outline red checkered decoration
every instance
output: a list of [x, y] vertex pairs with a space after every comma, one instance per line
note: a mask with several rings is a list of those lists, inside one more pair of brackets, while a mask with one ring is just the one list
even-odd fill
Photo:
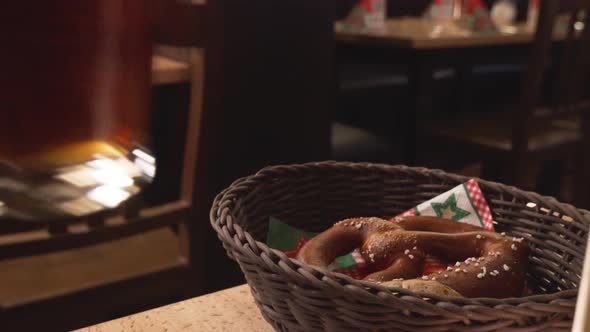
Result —
[[297, 243], [295, 248], [293, 250], [285, 251], [284, 252], [287, 256], [291, 258], [295, 258], [298, 253], [307, 241], [308, 240], [304, 237], [301, 237]]
[[362, 256], [359, 248], [356, 248], [351, 254], [357, 264], [356, 266], [344, 269], [337, 269], [333, 271], [337, 272], [342, 273], [356, 279], [362, 279], [367, 276], [369, 272], [366, 268], [366, 261]]
[[472, 179], [465, 183], [468, 190], [469, 195], [479, 214], [481, 218], [484, 223], [484, 228], [490, 231], [494, 231], [492, 215], [491, 211], [476, 180]]

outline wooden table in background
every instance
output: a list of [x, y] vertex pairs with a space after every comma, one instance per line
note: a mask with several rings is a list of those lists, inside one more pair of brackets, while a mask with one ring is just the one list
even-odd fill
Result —
[[[510, 44], [516, 44], [531, 43], [533, 36], [533, 30], [528, 26], [523, 24], [503, 27], [493, 31], [472, 32], [460, 28], [451, 22], [445, 23], [440, 23], [422, 18], [406, 17], [407, 18], [391, 19], [386, 21], [386, 25], [384, 31], [354, 31], [347, 29], [340, 22], [335, 25], [336, 39], [341, 43], [356, 43], [381, 45], [398, 48], [421, 49], [446, 49], [491, 46], [500, 46]], [[563, 36], [555, 36], [559, 38]]]
[[[344, 27], [340, 21], [335, 24], [335, 34], [338, 45], [338, 53], [362, 57], [369, 53], [390, 64], [407, 68], [412, 108], [404, 113], [405, 118], [402, 128], [406, 142], [404, 162], [414, 164], [416, 160], [416, 132], [419, 117], [429, 116], [432, 108], [432, 90], [433, 72], [438, 68], [455, 68], [461, 85], [462, 96], [458, 103], [457, 108], [465, 110], [471, 107], [469, 96], [469, 79], [473, 65], [526, 63], [528, 59], [528, 50], [534, 35], [533, 30], [524, 24], [504, 27], [493, 31], [473, 32], [462, 29], [453, 23], [438, 23], [423, 18], [406, 17], [387, 20], [384, 31], [354, 31]], [[556, 41], [565, 37], [565, 29], [555, 36]]]
[[269, 332], [273, 331], [272, 327], [264, 320], [255, 304], [248, 285], [243, 285], [213, 293], [151, 310], [81, 329], [76, 332], [104, 332], [137, 331], [147, 332], [178, 331], [224, 331], [233, 332], [237, 331], [250, 332]]

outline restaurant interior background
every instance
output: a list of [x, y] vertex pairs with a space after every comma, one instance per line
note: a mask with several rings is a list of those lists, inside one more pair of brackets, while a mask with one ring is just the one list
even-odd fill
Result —
[[[172, 25], [157, 31], [153, 57], [149, 138], [158, 165], [155, 179], [143, 194], [142, 211], [131, 209], [128, 226], [118, 231], [104, 230], [104, 220], [89, 220], [82, 237], [73, 238], [69, 228], [0, 226], [0, 325], [24, 330], [60, 330], [77, 328], [243, 283], [243, 276], [237, 265], [229, 259], [209, 224], [209, 209], [216, 194], [237, 179], [268, 165], [330, 160], [362, 161], [424, 166], [516, 185], [589, 209], [577, 191], [587, 183], [576, 177], [583, 162], [580, 151], [553, 158], [535, 158], [511, 149], [511, 138], [497, 136], [480, 150], [466, 148], [475, 142], [461, 142], [459, 137], [442, 137], [440, 129], [467, 119], [480, 119], [477, 125], [464, 124], [466, 136], [474, 139], [481, 132], [510, 133], [513, 117], [498, 117], [521, 106], [531, 44], [513, 46], [454, 47], [452, 53], [447, 50], [417, 50], [380, 43], [362, 42], [335, 32], [335, 24], [348, 16], [357, 0], [211, 0], [195, 2], [206, 10], [194, 12], [162, 5], [156, 22]], [[387, 21], [411, 17], [424, 20], [431, 0], [386, 0]], [[180, 19], [190, 17], [203, 32], [194, 37], [181, 36]], [[515, 25], [526, 25], [529, 1], [515, 0]], [[572, 122], [563, 132], [581, 131], [579, 122]], [[10, 32], [12, 42], [20, 37], [18, 27]], [[497, 1], [487, 0], [484, 4], [489, 11]], [[8, 32], [0, 32], [2, 41]]]

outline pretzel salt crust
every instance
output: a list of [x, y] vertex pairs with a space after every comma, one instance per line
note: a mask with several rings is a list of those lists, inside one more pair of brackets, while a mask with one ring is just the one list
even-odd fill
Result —
[[[416, 291], [448, 296], [481, 297], [503, 298], [521, 296], [524, 286], [529, 250], [522, 238], [514, 238], [488, 231], [472, 225], [462, 224], [436, 217], [414, 216], [415, 217], [396, 218], [394, 222], [378, 218], [359, 218], [343, 220], [306, 243], [296, 258], [307, 264], [326, 268], [337, 257], [359, 247], [372, 272], [364, 279], [390, 286], [401, 287]], [[422, 276], [422, 272], [426, 255], [431, 255], [449, 262], [456, 262], [443, 271]]]

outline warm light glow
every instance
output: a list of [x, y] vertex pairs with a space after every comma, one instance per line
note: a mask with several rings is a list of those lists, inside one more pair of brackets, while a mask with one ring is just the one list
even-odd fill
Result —
[[147, 162], [151, 164], [155, 164], [156, 161], [154, 157], [147, 153], [141, 150], [137, 149], [136, 149], [131, 152], [135, 155], [135, 156], [142, 159]]
[[140, 158], [136, 158], [134, 162], [137, 167], [141, 169], [145, 174], [151, 178], [155, 176], [156, 171], [156, 167], [152, 164]]
[[118, 206], [122, 202], [127, 199], [130, 195], [129, 193], [117, 187], [113, 186], [104, 185], [96, 188], [87, 193], [87, 197], [93, 201], [110, 208], [114, 208]]
[[584, 30], [584, 26], [585, 26], [584, 22], [578, 21], [574, 23], [574, 29], [578, 31], [580, 31]]
[[133, 179], [128, 176], [124, 168], [116, 162], [112, 160], [108, 159], [97, 159], [87, 163], [87, 165], [94, 168], [89, 174], [100, 183], [111, 186], [119, 187], [121, 188], [133, 185], [134, 183]]
[[127, 175], [132, 178], [137, 176], [141, 176], [143, 174], [142, 173], [133, 162], [126, 158], [122, 157], [115, 160], [114, 161], [121, 170]]
[[74, 168], [55, 176], [55, 178], [59, 179], [66, 182], [70, 183], [78, 187], [86, 187], [93, 186], [97, 184], [97, 179], [90, 174], [95, 171], [88, 167], [80, 167], [78, 168]]
[[127, 176], [122, 173], [105, 170], [97, 170], [92, 173], [92, 176], [99, 182], [103, 184], [122, 188], [133, 185], [134, 183], [133, 179]]
[[98, 156], [98, 158], [94, 160], [88, 162], [85, 164], [95, 169], [115, 169], [118, 167], [116, 163], [110, 159]]

